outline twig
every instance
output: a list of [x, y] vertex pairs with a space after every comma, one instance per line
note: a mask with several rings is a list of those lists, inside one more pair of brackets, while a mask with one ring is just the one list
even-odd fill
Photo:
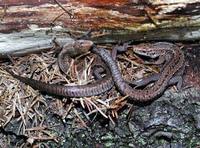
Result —
[[56, 137], [46, 137], [42, 136], [44, 137], [39, 136], [37, 137], [32, 137], [28, 138], [28, 140], [27, 141], [32, 144], [34, 141], [47, 141], [52, 140], [58, 143], [58, 140], [57, 142]]
[[54, 127], [59, 126], [59, 124], [54, 124], [56, 125], [46, 126], [41, 126], [37, 127], [39, 126], [25, 129], [25, 131], [41, 131], [46, 129], [50, 129]]
[[11, 55], [7, 54], [6, 55], [13, 65], [15, 64], [15, 63]]
[[144, 10], [144, 11], [150, 21], [157, 27], [159, 27], [159, 26], [155, 20], [154, 20], [152, 16], [148, 11], [146, 7]]
[[95, 107], [98, 112], [99, 110], [100, 115], [101, 114], [106, 118], [108, 118], [96, 104], [95, 106], [95, 102], [94, 104], [90, 99], [85, 99]]
[[2, 22], [3, 20], [7, 14], [8, 5], [7, 7], [6, 3], [3, 8], [4, 11], [2, 17], [1, 15], [0, 19]]
[[74, 112], [75, 114], [81, 122], [84, 127], [87, 127], [86, 123], [85, 123], [79, 115], [78, 111], [74, 108]]
[[64, 14], [66, 12], [64, 12], [62, 13], [55, 18], [54, 19], [51, 23], [53, 27], [54, 22]]
[[73, 14], [68, 11], [63, 7], [61, 3], [56, 0], [54, 0], [55, 3], [65, 11], [65, 13], [66, 13], [70, 16], [71, 20], [73, 18]]
[[120, 56], [117, 58], [124, 60], [125, 60], [136, 66], [142, 67], [143, 68], [147, 68], [156, 73], [158, 73], [158, 71], [151, 67], [152, 66], [146, 65], [144, 67], [144, 65], [131, 60], [125, 57]]

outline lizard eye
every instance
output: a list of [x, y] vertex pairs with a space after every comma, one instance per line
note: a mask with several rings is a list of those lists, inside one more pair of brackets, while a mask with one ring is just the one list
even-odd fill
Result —
[[84, 45], [84, 42], [80, 42], [79, 45], [80, 47]]
[[81, 45], [83, 45], [87, 44], [87, 42], [83, 42], [85, 41], [81, 42]]

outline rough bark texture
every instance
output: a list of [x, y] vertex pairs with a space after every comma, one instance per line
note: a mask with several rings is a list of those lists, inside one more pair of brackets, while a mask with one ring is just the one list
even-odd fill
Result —
[[[73, 39], [63, 30], [54, 28], [49, 33], [47, 29], [42, 28], [38, 30], [36, 29], [35, 31], [34, 29], [30, 30], [6, 34], [0, 34], [0, 59], [3, 58], [7, 58], [8, 55], [13, 56], [21, 56], [26, 55], [32, 53], [40, 52], [46, 50], [51, 49], [56, 46], [56, 42], [61, 48], [64, 44], [72, 42], [75, 39]], [[63, 36], [59, 36], [59, 31], [63, 31]], [[64, 35], [65, 33], [65, 37]]]
[[[73, 0], [66, 1], [60, 0], [64, 8], [73, 14], [73, 18], [71, 18], [56, 4], [52, 1], [42, 0], [44, 1], [9, 0], [11, 1], [0, 1], [1, 8], [0, 9], [1, 19], [0, 32], [5, 32], [20, 31], [23, 29], [28, 29], [33, 26], [44, 27], [51, 27], [51, 25], [59, 26], [73, 30], [88, 30], [92, 29], [97, 31], [93, 33], [93, 40], [100, 42], [116, 42], [119, 40], [132, 40], [136, 41], [153, 40], [180, 40], [178, 41], [198, 40], [200, 36], [200, 8], [200, 2], [197, 0], [190, 0], [185, 1], [179, 0], [173, 2], [171, 1], [141, 1], [119, 0], [115, 1], [107, 0], [100, 1], [94, 0], [83, 0], [79, 1]], [[96, 32], [100, 30], [102, 32]]]

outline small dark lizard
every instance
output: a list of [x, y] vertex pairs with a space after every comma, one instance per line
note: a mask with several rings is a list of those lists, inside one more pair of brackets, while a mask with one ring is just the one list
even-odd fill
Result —
[[[184, 65], [184, 56], [183, 52], [179, 49], [179, 47], [173, 44], [165, 42], [161, 42], [153, 44], [148, 44], [147, 47], [152, 50], [147, 50], [145, 51], [141, 49], [143, 48], [137, 48], [133, 50], [139, 54], [144, 54], [151, 57], [156, 57], [156, 54], [166, 56], [166, 59], [168, 59], [168, 61], [164, 66], [159, 79], [155, 82], [153, 86], [142, 90], [132, 88], [129, 84], [125, 82], [115, 61], [112, 57], [110, 53], [106, 50], [102, 48], [93, 48], [93, 52], [94, 52], [99, 55], [102, 59], [107, 65], [111, 71], [112, 76], [115, 84], [121, 93], [128, 96], [134, 100], [135, 101], [142, 101], [140, 102], [152, 100], [153, 98], [157, 97], [162, 94], [168, 85], [170, 80], [174, 75], [175, 73], [181, 69]], [[158, 64], [161, 60], [159, 58]]]
[[[151, 62], [145, 62], [145, 64], [149, 64], [160, 65], [164, 63], [164, 66], [162, 66], [161, 71], [160, 73], [155, 73], [143, 78], [134, 81], [129, 84], [134, 85], [137, 87], [145, 86], [146, 85], [152, 82], [154, 82], [158, 80], [160, 78], [164, 68], [169, 64], [172, 57], [172, 52], [166, 50], [161, 48], [154, 48], [156, 47], [151, 46], [151, 44], [138, 44], [140, 45], [132, 46], [134, 52], [140, 55], [147, 56], [153, 58], [159, 58], [155, 61]], [[178, 70], [177, 71], [169, 81], [167, 86], [176, 84], [179, 91], [181, 89], [182, 85], [182, 78], [185, 68], [185, 62], [182, 67]], [[156, 43], [159, 45], [157, 45], [155, 46], [159, 46], [162, 47], [162, 45], [166, 43], [160, 43]], [[161, 45], [161, 46], [160, 45], [158, 44], [161, 44]]]
[[66, 74], [67, 74], [67, 73], [69, 69], [69, 62], [71, 59], [76, 57], [82, 54], [86, 53], [92, 48], [93, 44], [93, 42], [88, 40], [75, 40], [72, 42], [64, 45], [60, 53], [59, 54], [57, 59], [59, 68], [60, 68], [60, 70]]
[[[11, 70], [7, 69], [5, 70], [9, 73], [15, 78], [30, 86], [35, 89], [51, 94], [62, 96], [71, 97], [82, 97], [98, 95], [103, 93], [111, 89], [114, 85], [110, 72], [106, 66], [102, 67], [104, 68], [106, 72], [106, 76], [101, 79], [97, 80], [93, 83], [84, 85], [66, 86], [59, 85], [55, 84], [50, 84], [36, 80], [29, 78], [24, 77], [14, 74]], [[61, 66], [65, 66], [64, 61], [63, 61], [66, 57], [67, 53], [70, 53], [70, 55], [75, 56], [83, 52], [87, 52], [92, 47], [93, 43], [92, 41], [82, 40], [78, 40], [73, 43], [74, 44], [64, 46], [63, 51], [62, 49], [61, 54], [59, 54], [58, 62], [60, 67], [63, 72], [66, 72], [66, 68]]]

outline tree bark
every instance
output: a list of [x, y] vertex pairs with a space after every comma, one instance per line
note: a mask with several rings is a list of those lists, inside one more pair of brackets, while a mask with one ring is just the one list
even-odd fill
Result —
[[[105, 0], [100, 1], [94, 0], [68, 0], [70, 1], [60, 0], [59, 2], [63, 9], [54, 1], [49, 2], [48, 0], [37, 1], [29, 0], [31, 1], [21, 0], [8, 0], [4, 1], [0, 1], [0, 17], [1, 21], [0, 26], [0, 50], [1, 56], [14, 47], [19, 50], [24, 50], [27, 46], [27, 49], [31, 47], [38, 50], [42, 48], [52, 48], [52, 37], [56, 36], [62, 39], [66, 37], [66, 32], [71, 32], [75, 34], [80, 34], [85, 31], [92, 30], [91, 39], [97, 43], [115, 43], [121, 41], [156, 41], [160, 40], [169, 41], [192, 41], [200, 39], [200, 0], [180, 0], [170, 1], [144, 0], [140, 1], [136, 0], [132, 1], [126, 0], [115, 0], [117, 1]], [[27, 32], [33, 32], [34, 35], [28, 37], [24, 36], [24, 30]], [[51, 32], [52, 26], [55, 28], [60, 28], [60, 30], [49, 34], [48, 32]], [[21, 39], [20, 42], [15, 42], [17, 35], [18, 35], [18, 39]], [[12, 34], [8, 35], [8, 33], [12, 33], [17, 31], [19, 34]], [[12, 35], [16, 36], [12, 39]], [[66, 13], [67, 10], [70, 13]], [[31, 42], [32, 39], [35, 42]], [[22, 33], [22, 38], [20, 33]]]

